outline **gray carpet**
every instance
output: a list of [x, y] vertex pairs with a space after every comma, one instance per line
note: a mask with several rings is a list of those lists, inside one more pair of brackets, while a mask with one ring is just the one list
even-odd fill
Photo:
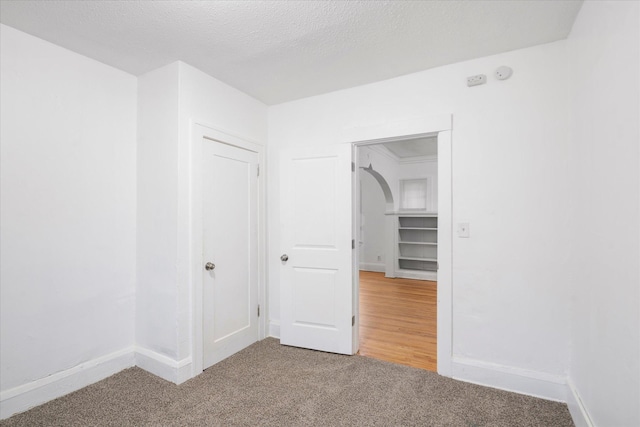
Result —
[[138, 368], [131, 368], [81, 390], [0, 422], [3, 426], [314, 426], [573, 426], [566, 405], [443, 378], [434, 373], [357, 356], [342, 356], [282, 346], [274, 339], [267, 339], [253, 345], [207, 370], [201, 375], [179, 386], [169, 383]]

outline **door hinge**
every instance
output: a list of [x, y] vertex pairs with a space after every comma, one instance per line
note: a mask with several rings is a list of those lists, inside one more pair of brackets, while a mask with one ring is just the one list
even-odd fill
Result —
[[258, 163], [257, 168], [257, 175], [259, 178], [260, 174], [260, 166]]
[[352, 326], [356, 325], [355, 324], [355, 316], [356, 315], [352, 316]]
[[351, 171], [354, 172], [355, 172], [355, 163], [353, 162], [351, 162]]
[[260, 305], [258, 305], [257, 308], [257, 316], [260, 317]]
[[355, 239], [352, 239], [352, 249], [355, 249]]

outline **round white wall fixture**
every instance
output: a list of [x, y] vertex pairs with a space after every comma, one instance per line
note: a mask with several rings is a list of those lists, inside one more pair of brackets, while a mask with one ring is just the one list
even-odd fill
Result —
[[513, 69], [507, 66], [500, 66], [495, 72], [495, 77], [499, 80], [505, 80], [509, 78], [510, 78], [513, 73]]

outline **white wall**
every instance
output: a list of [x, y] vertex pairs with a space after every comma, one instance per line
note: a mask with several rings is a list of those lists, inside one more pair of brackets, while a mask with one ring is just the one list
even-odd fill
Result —
[[191, 163], [192, 123], [204, 124], [258, 143], [266, 142], [266, 105], [184, 63], [176, 62], [139, 77], [138, 164], [138, 299], [136, 317], [136, 342], [139, 347], [136, 362], [143, 368], [170, 381], [179, 383], [192, 376], [192, 309], [193, 305], [191, 270], [196, 254], [191, 254], [191, 206], [190, 191], [192, 167]]
[[[546, 396], [558, 398], [568, 362], [569, 316], [568, 312], [569, 288], [567, 281], [568, 239], [566, 229], [569, 223], [567, 179], [567, 151], [566, 42], [558, 42], [438, 68], [386, 81], [274, 106], [269, 109], [269, 211], [270, 263], [269, 267], [271, 319], [277, 323], [279, 316], [279, 268], [275, 254], [281, 253], [279, 237], [279, 195], [278, 158], [281, 149], [298, 146], [320, 146], [339, 142], [350, 128], [365, 125], [382, 125], [396, 121], [446, 113], [453, 113], [453, 222], [470, 222], [471, 239], [453, 239], [453, 295], [454, 301], [453, 342], [454, 361], [479, 369], [487, 368], [517, 374], [523, 379], [551, 383], [554, 390]], [[488, 85], [466, 88], [466, 76], [482, 73], [489, 75], [500, 65], [513, 66], [514, 76], [504, 82], [489, 78]]]
[[[67, 374], [69, 370], [126, 349], [130, 352], [134, 342], [136, 175], [136, 79], [132, 76], [1, 24], [0, 28], [1, 102], [1, 208], [0, 347], [0, 381], [2, 393], [2, 416], [40, 402], [35, 400], [18, 402], [23, 394]], [[58, 385], [58, 393], [71, 390]]]
[[[640, 161], [639, 157], [640, 77], [640, 10], [638, 2], [592, 2], [584, 2], [569, 38], [571, 137], [570, 161], [572, 182], [572, 248], [571, 259], [573, 292], [570, 371], [569, 376], [574, 395], [569, 398], [574, 419], [587, 418], [596, 426], [640, 426], [640, 269]], [[581, 400], [587, 413], [582, 415], [575, 404]]]
[[[177, 338], [178, 334], [177, 315], [177, 262], [178, 132], [178, 82], [179, 68], [177, 62], [148, 73], [138, 78], [137, 205], [137, 256], [136, 345], [141, 348], [176, 360], [178, 353]], [[142, 367], [150, 369], [142, 360]]]
[[359, 238], [360, 250], [360, 270], [384, 272], [388, 249], [386, 243], [385, 223], [386, 201], [380, 185], [373, 176], [366, 172], [359, 170], [360, 184], [360, 212], [361, 216], [360, 223], [360, 234]]

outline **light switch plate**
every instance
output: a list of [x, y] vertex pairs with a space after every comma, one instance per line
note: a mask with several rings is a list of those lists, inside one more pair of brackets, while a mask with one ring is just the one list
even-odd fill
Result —
[[470, 236], [469, 223], [458, 223], [457, 225], [457, 229], [458, 237], [463, 238], [469, 238]]

